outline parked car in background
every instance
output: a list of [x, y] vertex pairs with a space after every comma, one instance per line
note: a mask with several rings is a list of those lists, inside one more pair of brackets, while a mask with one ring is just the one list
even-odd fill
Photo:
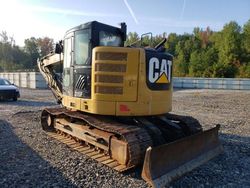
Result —
[[0, 100], [9, 99], [13, 99], [14, 101], [18, 101], [17, 100], [20, 96], [19, 88], [6, 79], [0, 78]]

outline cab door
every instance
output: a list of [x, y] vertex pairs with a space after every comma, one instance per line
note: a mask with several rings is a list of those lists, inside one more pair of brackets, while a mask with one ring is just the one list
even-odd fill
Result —
[[75, 34], [74, 39], [75, 37], [74, 46], [74, 64], [73, 62], [74, 70], [73, 76], [74, 84], [74, 97], [83, 98], [91, 98], [91, 41], [90, 43], [91, 36], [90, 29], [86, 28], [87, 29], [83, 29], [76, 31], [75, 30]]
[[69, 96], [73, 96], [74, 89], [73, 88], [73, 42], [74, 36], [73, 38], [73, 33], [68, 35], [67, 35], [64, 40], [64, 55], [63, 72], [63, 94]]

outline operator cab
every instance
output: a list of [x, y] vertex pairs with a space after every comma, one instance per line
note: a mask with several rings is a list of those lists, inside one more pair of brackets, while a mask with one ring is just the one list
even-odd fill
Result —
[[63, 80], [63, 93], [69, 96], [76, 97], [91, 98], [91, 69], [92, 49], [98, 46], [106, 46], [123, 47], [126, 39], [126, 24], [121, 22], [121, 28], [119, 28], [100, 23], [95, 21], [80, 25], [71, 29], [66, 32], [64, 39], [64, 51]]

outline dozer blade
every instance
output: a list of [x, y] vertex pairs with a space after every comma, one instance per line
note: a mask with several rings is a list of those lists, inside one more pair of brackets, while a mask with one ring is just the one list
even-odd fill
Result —
[[146, 152], [145, 157], [142, 174], [142, 178], [154, 187], [163, 187], [169, 183], [173, 180], [178, 178], [184, 174], [190, 171], [211, 159], [216, 156], [222, 153], [223, 149], [219, 141], [218, 136], [219, 124], [217, 126], [209, 130], [204, 131], [188, 137], [170, 143], [155, 147], [149, 147]]

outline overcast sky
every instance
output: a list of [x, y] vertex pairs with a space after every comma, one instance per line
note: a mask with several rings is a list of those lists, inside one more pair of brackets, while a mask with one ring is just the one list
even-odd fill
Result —
[[0, 8], [0, 32], [5, 31], [15, 39], [18, 45], [23, 45], [24, 39], [32, 37], [42, 37], [47, 36], [57, 40], [62, 39], [66, 30], [83, 23], [95, 20], [116, 26], [121, 22], [126, 22], [128, 26], [128, 31], [135, 31], [140, 34], [152, 31], [154, 35], [163, 33], [164, 32], [168, 33], [175, 32], [181, 34], [185, 32], [191, 33], [194, 27], [206, 28], [208, 26], [214, 30], [221, 30], [224, 24], [232, 20], [237, 21], [241, 26], [250, 19], [250, 0], [171, 0], [82, 0], [6, 0], [2, 0]]

